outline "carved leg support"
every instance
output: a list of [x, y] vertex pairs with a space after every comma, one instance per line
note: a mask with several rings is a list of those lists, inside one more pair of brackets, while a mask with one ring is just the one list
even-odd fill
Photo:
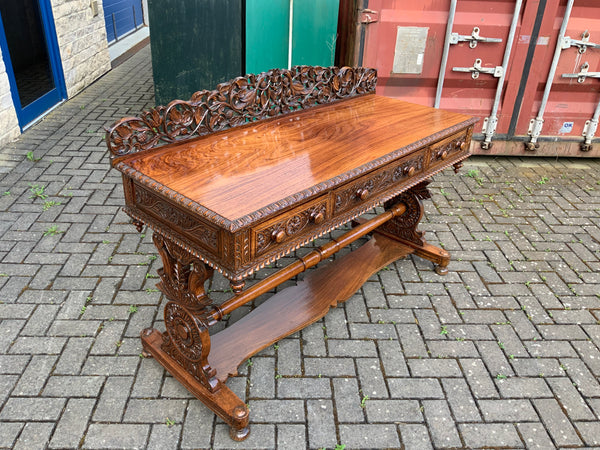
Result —
[[157, 285], [170, 301], [166, 304], [164, 314], [166, 331], [162, 333], [152, 329], [147, 329], [142, 332], [142, 340], [144, 351], [150, 354], [193, 394], [231, 426], [230, 435], [234, 440], [243, 440], [249, 435], [248, 422], [249, 417], [247, 407], [224, 383], [220, 382], [215, 371], [209, 363], [211, 340], [208, 329], [212, 323], [210, 318], [211, 302], [204, 289], [204, 283], [214, 274], [212, 269], [169, 240], [154, 232], [153, 239], [162, 259], [163, 267], [158, 272], [162, 280]]
[[427, 188], [429, 179], [420, 183], [409, 190], [390, 200], [384, 205], [386, 209], [399, 202], [404, 203], [407, 207], [405, 213], [392, 219], [376, 229], [376, 231], [401, 242], [406, 245], [414, 249], [415, 254], [434, 263], [436, 273], [443, 275], [448, 273], [447, 267], [450, 260], [450, 254], [445, 250], [427, 243], [424, 237], [424, 232], [416, 229], [423, 216], [423, 209], [422, 200], [431, 198], [431, 195]]

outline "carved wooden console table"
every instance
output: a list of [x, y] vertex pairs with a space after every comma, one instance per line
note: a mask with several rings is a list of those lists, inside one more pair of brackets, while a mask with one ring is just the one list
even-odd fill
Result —
[[[239, 364], [264, 348], [322, 318], [331, 307], [348, 299], [372, 274], [401, 257], [414, 253], [433, 262], [439, 275], [447, 272], [449, 253], [427, 243], [417, 227], [423, 213], [421, 200], [429, 197], [427, 178], [453, 164], [456, 171], [468, 154], [474, 118], [374, 95], [377, 73], [371, 69], [300, 67], [241, 77], [218, 86], [215, 91], [198, 91], [190, 101], [176, 101], [143, 113], [140, 118], [123, 118], [108, 131], [107, 142], [114, 167], [122, 172], [127, 211], [140, 231], [144, 223], [153, 230], [153, 239], [163, 262], [158, 286], [168, 299], [164, 313], [166, 332], [149, 329], [142, 331], [143, 347], [181, 383], [231, 426], [231, 438], [242, 441], [248, 434], [248, 408], [225, 384], [228, 377], [236, 374]], [[364, 245], [306, 276], [297, 285], [281, 291], [234, 324], [211, 336], [208, 328], [229, 313], [328, 257], [366, 234], [372, 235]], [[255, 271], [379, 205], [384, 205], [384, 212], [368, 221], [354, 221], [354, 228], [245, 290], [245, 279]], [[234, 295], [220, 305], [213, 304], [203, 286], [216, 269], [229, 279]]]

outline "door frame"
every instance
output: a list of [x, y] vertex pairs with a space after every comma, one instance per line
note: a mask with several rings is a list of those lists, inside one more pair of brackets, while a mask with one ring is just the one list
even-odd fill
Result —
[[51, 108], [67, 98], [66, 86], [62, 66], [55, 25], [51, 7], [50, 0], [33, 0], [38, 2], [42, 26], [42, 30], [46, 44], [51, 72], [55, 87], [50, 91], [23, 108], [21, 104], [5, 32], [1, 16], [0, 19], [0, 47], [2, 53], [14, 106], [21, 131]]

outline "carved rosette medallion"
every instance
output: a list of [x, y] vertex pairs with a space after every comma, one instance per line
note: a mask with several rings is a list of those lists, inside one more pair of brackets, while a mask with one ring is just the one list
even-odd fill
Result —
[[407, 208], [404, 214], [394, 218], [379, 227], [380, 230], [396, 236], [419, 245], [424, 245], [424, 232], [416, 229], [423, 215], [423, 206], [421, 200], [431, 198], [431, 194], [427, 188], [430, 180], [426, 180], [407, 191], [402, 193], [385, 203], [384, 207], [387, 209], [393, 205], [401, 202], [405, 204]]
[[256, 241], [256, 255], [262, 254], [272, 246], [278, 244], [272, 237], [283, 231], [284, 236], [281, 240], [285, 240], [298, 234], [307, 228], [310, 224], [316, 224], [313, 219], [319, 216], [324, 218], [326, 214], [326, 203], [321, 203], [305, 210], [285, 220], [279, 222], [257, 232], [255, 237]]
[[210, 350], [210, 338], [206, 324], [199, 319], [182, 305], [171, 301], [165, 307], [164, 315], [166, 331], [163, 335], [162, 349], [197, 379], [200, 383], [213, 392], [217, 391], [220, 387], [216, 375], [216, 371], [209, 366], [208, 357]]

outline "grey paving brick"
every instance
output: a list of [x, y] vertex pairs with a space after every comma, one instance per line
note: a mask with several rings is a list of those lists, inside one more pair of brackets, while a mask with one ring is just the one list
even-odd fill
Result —
[[567, 373], [576, 385], [580, 393], [586, 396], [592, 397], [596, 397], [600, 396], [600, 385], [596, 379], [581, 360], [572, 358], [561, 358], [560, 361], [562, 365], [566, 367]]
[[462, 376], [462, 373], [455, 359], [443, 359], [429, 358], [427, 359], [410, 359], [407, 361], [412, 377], [455, 377]]
[[165, 372], [164, 368], [157, 363], [153, 358], [144, 358], [141, 362], [135, 378], [135, 382], [132, 389], [131, 395], [134, 397], [157, 398], [159, 394]]
[[147, 423], [165, 423], [167, 418], [179, 422], [183, 420], [185, 409], [187, 405], [187, 400], [155, 399], [129, 399], [123, 420], [124, 422]]
[[7, 374], [16, 374], [20, 375], [28, 364], [30, 360], [30, 355], [4, 355], [0, 354], [0, 374], [4, 375]]
[[63, 376], [51, 376], [44, 388], [42, 395], [48, 397], [96, 397], [104, 383], [105, 378], [100, 376], [72, 376], [67, 375]]
[[[307, 358], [304, 360], [305, 372], [306, 376], [326, 376], [330, 377], [334, 376], [336, 377], [355, 376], [356, 372], [354, 360], [350, 358]], [[279, 370], [279, 363], [278, 366], [278, 373], [282, 373]]]
[[580, 433], [585, 443], [590, 446], [600, 446], [600, 422], [597, 421], [593, 422], [579, 422], [575, 424]]
[[479, 400], [478, 405], [481, 410], [483, 417], [486, 422], [527, 422], [540, 421], [531, 403], [527, 400], [511, 399], [501, 400]]
[[23, 428], [25, 424], [21, 422], [4, 422], [0, 428], [0, 447], [5, 448], [13, 448], [17, 437]]
[[117, 321], [109, 321], [102, 323], [102, 328], [96, 336], [93, 346], [90, 350], [90, 354], [95, 355], [115, 355], [118, 349], [118, 345], [121, 341], [126, 322], [119, 320]]
[[251, 359], [250, 376], [250, 397], [255, 398], [273, 398], [275, 395], [275, 362], [273, 357], [256, 357]]
[[434, 378], [388, 378], [387, 380], [391, 398], [410, 399], [439, 399], [444, 397], [439, 381]]
[[337, 441], [335, 420], [334, 416], [333, 405], [330, 400], [318, 399], [316, 400], [307, 400], [307, 407], [308, 435], [309, 446], [313, 448], [328, 447], [335, 447]]
[[545, 379], [541, 378], [530, 378], [512, 377], [514, 378], [503, 379], [499, 379], [496, 383], [503, 398], [544, 398], [553, 397], [552, 393], [548, 387]]
[[421, 450], [428, 450], [433, 448], [428, 431], [426, 426], [417, 424], [400, 424], [399, 429], [403, 445], [408, 449]]
[[[189, 401], [187, 409], [186, 416], [181, 437], [181, 448], [187, 449], [206, 448], [210, 448], [213, 432], [213, 426], [216, 420], [214, 413], [199, 401]], [[252, 427], [251, 436], [254, 435], [254, 427]]]
[[468, 386], [464, 380], [459, 378], [455, 379], [450, 378], [442, 379], [442, 385], [446, 395], [448, 403], [453, 414], [458, 422], [472, 422], [481, 421], [481, 417], [477, 408], [477, 406]]
[[385, 324], [373, 323], [369, 324], [357, 323], [349, 325], [350, 331], [351, 339], [393, 339], [397, 338], [396, 330], [393, 324]]
[[460, 363], [465, 374], [466, 380], [476, 398], [497, 398], [500, 396], [496, 388], [496, 386], [482, 361], [479, 359], [460, 359]]
[[[302, 350], [304, 355], [309, 356], [326, 356], [325, 333], [324, 335], [323, 323], [319, 321], [319, 322], [313, 324], [301, 331], [303, 341]], [[329, 345], [332, 341], [328, 340]]]
[[306, 429], [305, 425], [295, 424], [279, 424], [277, 427], [277, 448], [282, 448], [293, 450], [302, 450], [307, 448], [306, 435]]
[[423, 403], [425, 417], [435, 448], [448, 447], [458, 447], [462, 446], [461, 441], [447, 403], [443, 400], [424, 400]]
[[[373, 341], [350, 340], [340, 340], [328, 339], [327, 344], [330, 356], [345, 357], [377, 357], [377, 352], [375, 344]], [[319, 357], [324, 355], [315, 355]]]
[[183, 427], [180, 424], [170, 425], [165, 424], [154, 424], [152, 427], [148, 444], [146, 448], [160, 450], [175, 449], [179, 448], [179, 438]]
[[414, 400], [386, 400], [368, 399], [365, 403], [365, 409], [369, 423], [404, 423], [409, 422], [420, 423], [424, 421], [418, 401]]
[[570, 420], [595, 420], [595, 416], [586, 403], [584, 397], [582, 397], [569, 378], [565, 377], [559, 378], [548, 378], [547, 381], [551, 389], [567, 414]]
[[396, 427], [392, 425], [360, 424], [344, 424], [339, 426], [340, 438], [341, 443], [351, 448], [399, 448], [400, 444]]
[[12, 397], [7, 400], [0, 412], [0, 420], [23, 421], [56, 421], [61, 413], [66, 400], [62, 398], [26, 398]]
[[[300, 345], [300, 341], [297, 339], [284, 339], [278, 343], [277, 362], [277, 373], [281, 375], [302, 375], [302, 363]], [[342, 311], [341, 308], [335, 311]], [[316, 375], [313, 372], [312, 375]]]
[[27, 322], [24, 320], [2, 320], [0, 323], [0, 353], [6, 353], [9, 348], [14, 347], [13, 343], [17, 340], [20, 331], [24, 326]]
[[13, 395], [17, 396], [34, 396], [39, 395], [47, 381], [50, 374], [57, 359], [57, 356], [53, 355], [34, 355], [31, 359], [25, 370], [21, 376], [18, 383], [15, 387]]
[[564, 376], [565, 372], [561, 367], [557, 359], [549, 358], [516, 358], [511, 360], [511, 364], [514, 369], [517, 376], [524, 377], [531, 377], [542, 376], [547, 377], [560, 376]]
[[113, 376], [107, 378], [96, 407], [93, 417], [93, 421], [120, 421], [122, 417], [130, 394], [129, 393], [133, 381], [132, 377]]
[[513, 424], [460, 424], [459, 427], [467, 448], [494, 447], [523, 448], [524, 446]]
[[543, 424], [538, 422], [531, 423], [518, 423], [517, 426], [527, 449], [539, 449], [541, 450], [555, 447], [554, 445], [545, 429]]
[[343, 423], [356, 423], [365, 422], [364, 411], [361, 407], [361, 400], [362, 398], [359, 389], [358, 383], [356, 378], [333, 378], [333, 384], [334, 396], [337, 413], [338, 422]]
[[36, 448], [45, 448], [54, 427], [54, 423], [50, 422], [29, 422], [24, 427], [15, 444], [12, 448], [16, 450], [28, 450]]
[[409, 375], [408, 368], [401, 348], [398, 341], [394, 340], [382, 340], [377, 342], [377, 346], [385, 375], [388, 377], [400, 377]]
[[331, 391], [329, 379], [325, 378], [281, 378], [277, 380], [277, 398], [331, 398]]
[[76, 337], [69, 338], [65, 347], [60, 356], [53, 373], [57, 375], [73, 375], [79, 373], [88, 355], [89, 348], [94, 342], [93, 338], [89, 337], [86, 338]]
[[80, 399], [70, 398], [55, 429], [49, 444], [49, 448], [77, 448], [85, 434], [92, 411], [95, 404], [95, 399]]
[[356, 361], [360, 383], [363, 395], [367, 395], [371, 398], [388, 398], [388, 394], [386, 384], [382, 373], [379, 359], [373, 358], [357, 358]]
[[280, 423], [301, 423], [305, 422], [304, 402], [301, 400], [250, 400], [249, 405], [253, 422]]
[[417, 325], [411, 324], [396, 325], [405, 358], [406, 357], [427, 357], [428, 355], [425, 343]]
[[145, 448], [150, 430], [150, 426], [146, 424], [108, 424], [92, 423], [89, 427], [82, 448], [89, 449], [119, 448], [136, 449], [141, 449]]
[[82, 375], [103, 375], [107, 376], [132, 375], [136, 372], [140, 360], [140, 356], [91, 356], [88, 357], [82, 370]]
[[0, 311], [0, 320], [7, 319], [28, 319], [31, 315], [35, 308], [35, 305], [19, 304], [3, 304], [2, 308]]
[[555, 442], [559, 445], [564, 445], [568, 446], [581, 445], [581, 441], [578, 436], [575, 430], [566, 416], [565, 416], [556, 400], [552, 399], [535, 399], [533, 402], [547, 430]]

